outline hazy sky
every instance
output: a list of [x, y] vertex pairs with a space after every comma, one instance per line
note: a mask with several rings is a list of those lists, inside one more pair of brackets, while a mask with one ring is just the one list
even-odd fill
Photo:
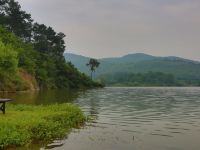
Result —
[[18, 0], [20, 3], [23, 9], [32, 14], [32, 18], [36, 21], [53, 27], [58, 32], [62, 32], [66, 34], [66, 51], [83, 55], [97, 57], [95, 58], [114, 56], [119, 56], [131, 53], [145, 53], [153, 55], [162, 55], [160, 56], [174, 55], [192, 59], [200, 60], [200, 0]]

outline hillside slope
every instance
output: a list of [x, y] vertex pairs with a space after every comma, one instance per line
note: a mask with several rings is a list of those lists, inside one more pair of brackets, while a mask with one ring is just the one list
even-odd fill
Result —
[[[110, 58], [99, 59], [99, 60], [101, 64], [96, 73], [96, 77], [99, 77], [103, 75], [113, 74], [121, 72], [132, 73], [139, 73], [156, 72], [160, 72], [173, 74], [177, 79], [186, 80], [200, 80], [200, 62], [190, 60], [178, 57], [173, 56], [165, 57], [158, 57], [140, 53], [136, 53], [138, 54], [130, 54], [122, 57]], [[89, 59], [91, 58], [78, 55], [67, 53], [64, 54], [64, 55], [66, 59], [70, 61], [82, 72], [89, 74], [89, 70], [85, 64], [89, 61]]]
[[98, 83], [94, 82], [87, 76], [78, 71], [72, 64], [66, 62], [63, 56], [65, 49], [65, 42], [64, 40], [65, 34], [61, 32], [57, 32], [51, 27], [36, 22], [32, 19], [31, 14], [29, 14], [25, 11], [22, 10], [20, 5], [17, 1], [13, 0], [4, 0], [0, 2], [0, 91], [19, 91], [39, 89], [46, 89], [69, 88], [90, 88], [98, 86], [102, 86]]

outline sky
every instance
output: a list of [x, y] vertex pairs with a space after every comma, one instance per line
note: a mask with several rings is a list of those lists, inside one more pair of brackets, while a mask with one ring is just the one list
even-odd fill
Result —
[[144, 53], [159, 56], [177, 56], [196, 60], [200, 60], [200, 0], [17, 0], [25, 11], [32, 14], [32, 17], [36, 22], [45, 24], [54, 28], [58, 32], [62, 32], [66, 34], [65, 43], [66, 41], [66, 52], [68, 52], [97, 58], [122, 56], [127, 54], [136, 53]]

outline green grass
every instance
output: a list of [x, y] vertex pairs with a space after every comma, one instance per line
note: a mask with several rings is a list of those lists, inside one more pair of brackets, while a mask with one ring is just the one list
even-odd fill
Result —
[[49, 141], [59, 138], [63, 138], [70, 129], [74, 127], [80, 127], [84, 123], [85, 119], [84, 115], [78, 107], [70, 104], [54, 104], [56, 105], [45, 106], [41, 106], [19, 105], [7, 105], [6, 115], [0, 114], [0, 149], [2, 149], [11, 146], [26, 146], [34, 141], [38, 141], [42, 142]]

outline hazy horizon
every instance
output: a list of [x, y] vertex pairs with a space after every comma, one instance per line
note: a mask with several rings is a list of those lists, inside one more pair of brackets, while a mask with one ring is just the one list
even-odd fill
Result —
[[83, 1], [79, 0], [45, 0], [41, 1], [37, 0], [18, 0], [24, 10], [31, 14], [34, 21], [52, 26], [57, 32], [62, 32], [66, 34], [66, 51], [68, 52], [82, 55], [96, 58], [113, 57], [117, 57], [133, 53], [143, 53], [158, 56], [175, 56], [200, 61], [200, 47], [199, 43], [200, 35], [200, 28], [199, 30], [200, 22], [200, 1], [196, 0], [170, 0], [166, 1], [160, 0], [123, 0], [125, 1], [117, 0], [87, 0]]
[[161, 56], [159, 55], [153, 55], [145, 53], [140, 53], [142, 52], [136, 53], [130, 53], [118, 56], [112, 56], [108, 57], [110, 56], [106, 57], [96, 57], [85, 55], [80, 54], [66, 51], [64, 54], [71, 54], [80, 56], [85, 57], [97, 59], [103, 59], [107, 58], [105, 59], [110, 58], [118, 58], [123, 57], [127, 55], [141, 54], [148, 55], [156, 57], [179, 57], [177, 58], [187, 59], [192, 61], [196, 61], [200, 62], [200, 60], [197, 60], [183, 57], [172, 55]]

